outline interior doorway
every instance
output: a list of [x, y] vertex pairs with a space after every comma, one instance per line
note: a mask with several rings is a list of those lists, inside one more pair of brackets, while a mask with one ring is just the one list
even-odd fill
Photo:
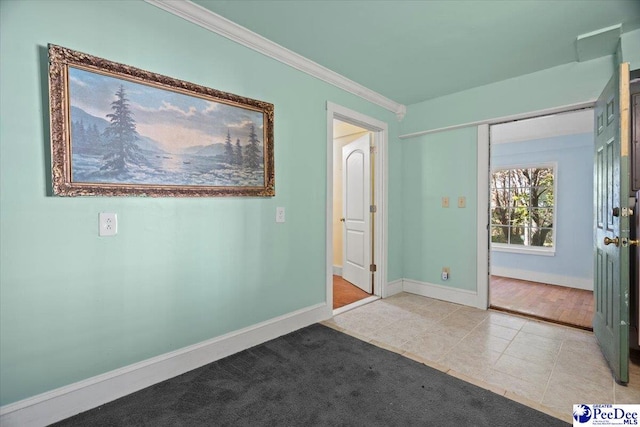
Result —
[[594, 312], [593, 285], [593, 180], [594, 161], [593, 109], [588, 108], [490, 125], [490, 137], [490, 245], [490, 307], [496, 309], [590, 330]]
[[327, 269], [327, 302], [335, 314], [375, 300], [383, 296], [385, 291], [386, 249], [384, 242], [386, 234], [385, 205], [387, 127], [385, 123], [329, 102], [327, 108]]
[[374, 257], [373, 239], [374, 229], [372, 220], [374, 213], [369, 211], [372, 204], [374, 187], [371, 179], [374, 175], [375, 154], [372, 149], [375, 145], [373, 133], [359, 126], [334, 118], [333, 125], [333, 225], [333, 306], [334, 310], [367, 298], [373, 294], [373, 274], [370, 270], [371, 261]]

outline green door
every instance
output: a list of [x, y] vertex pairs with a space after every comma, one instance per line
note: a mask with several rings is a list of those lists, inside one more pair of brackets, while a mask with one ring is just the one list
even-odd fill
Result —
[[623, 63], [611, 79], [597, 101], [595, 109], [595, 213], [594, 217], [595, 235], [595, 249], [594, 294], [596, 307], [593, 324], [595, 334], [603, 353], [611, 368], [617, 382], [628, 383], [629, 339], [629, 254], [630, 220], [629, 191], [630, 181], [629, 138], [629, 63]]

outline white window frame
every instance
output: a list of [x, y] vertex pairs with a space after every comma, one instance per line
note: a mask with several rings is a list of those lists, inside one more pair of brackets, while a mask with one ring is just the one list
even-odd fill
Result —
[[[558, 196], [557, 190], [558, 184], [558, 166], [557, 162], [532, 162], [521, 164], [509, 164], [492, 167], [491, 172], [492, 176], [495, 171], [513, 169], [538, 168], [549, 168], [553, 169], [554, 179], [553, 189], [554, 193], [553, 218], [553, 225], [552, 229], [553, 235], [553, 245], [550, 247], [544, 247], [517, 245], [501, 243], [495, 243], [491, 242], [492, 214], [492, 208], [490, 203], [489, 231], [491, 251], [546, 256], [555, 256], [557, 244], [558, 230], [557, 218]], [[490, 199], [493, 190], [491, 176], [489, 180], [490, 187], [489, 192]]]

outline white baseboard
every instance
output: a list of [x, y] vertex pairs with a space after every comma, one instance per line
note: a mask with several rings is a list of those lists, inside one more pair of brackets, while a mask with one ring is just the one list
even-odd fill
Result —
[[4, 427], [19, 426], [23, 427], [48, 425], [96, 407], [152, 385], [184, 373], [238, 352], [331, 317], [332, 311], [324, 302], [209, 340], [152, 358], [10, 404], [0, 407], [0, 424]]
[[333, 275], [336, 275], [342, 277], [343, 268], [344, 267], [340, 266], [333, 265]]
[[486, 309], [486, 305], [483, 306], [483, 300], [476, 291], [472, 291], [443, 286], [409, 279], [402, 279], [402, 289], [406, 292], [450, 302], [479, 308]]
[[394, 295], [403, 291], [403, 279], [400, 279], [387, 283], [384, 298]]
[[541, 272], [500, 267], [496, 266], [491, 266], [491, 274], [493, 275], [530, 281], [550, 284], [574, 288], [593, 291], [593, 278], [583, 278], [558, 275]]

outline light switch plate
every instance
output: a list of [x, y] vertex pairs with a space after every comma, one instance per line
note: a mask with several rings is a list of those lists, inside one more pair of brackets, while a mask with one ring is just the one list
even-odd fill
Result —
[[449, 206], [449, 197], [442, 197], [442, 207], [444, 208], [448, 208]]
[[277, 207], [276, 210], [276, 223], [284, 223], [285, 221], [285, 208], [283, 207]]
[[99, 213], [99, 236], [115, 236], [117, 233], [117, 213]]
[[458, 208], [465, 208], [466, 206], [466, 197], [462, 196], [461, 195], [458, 199]]

